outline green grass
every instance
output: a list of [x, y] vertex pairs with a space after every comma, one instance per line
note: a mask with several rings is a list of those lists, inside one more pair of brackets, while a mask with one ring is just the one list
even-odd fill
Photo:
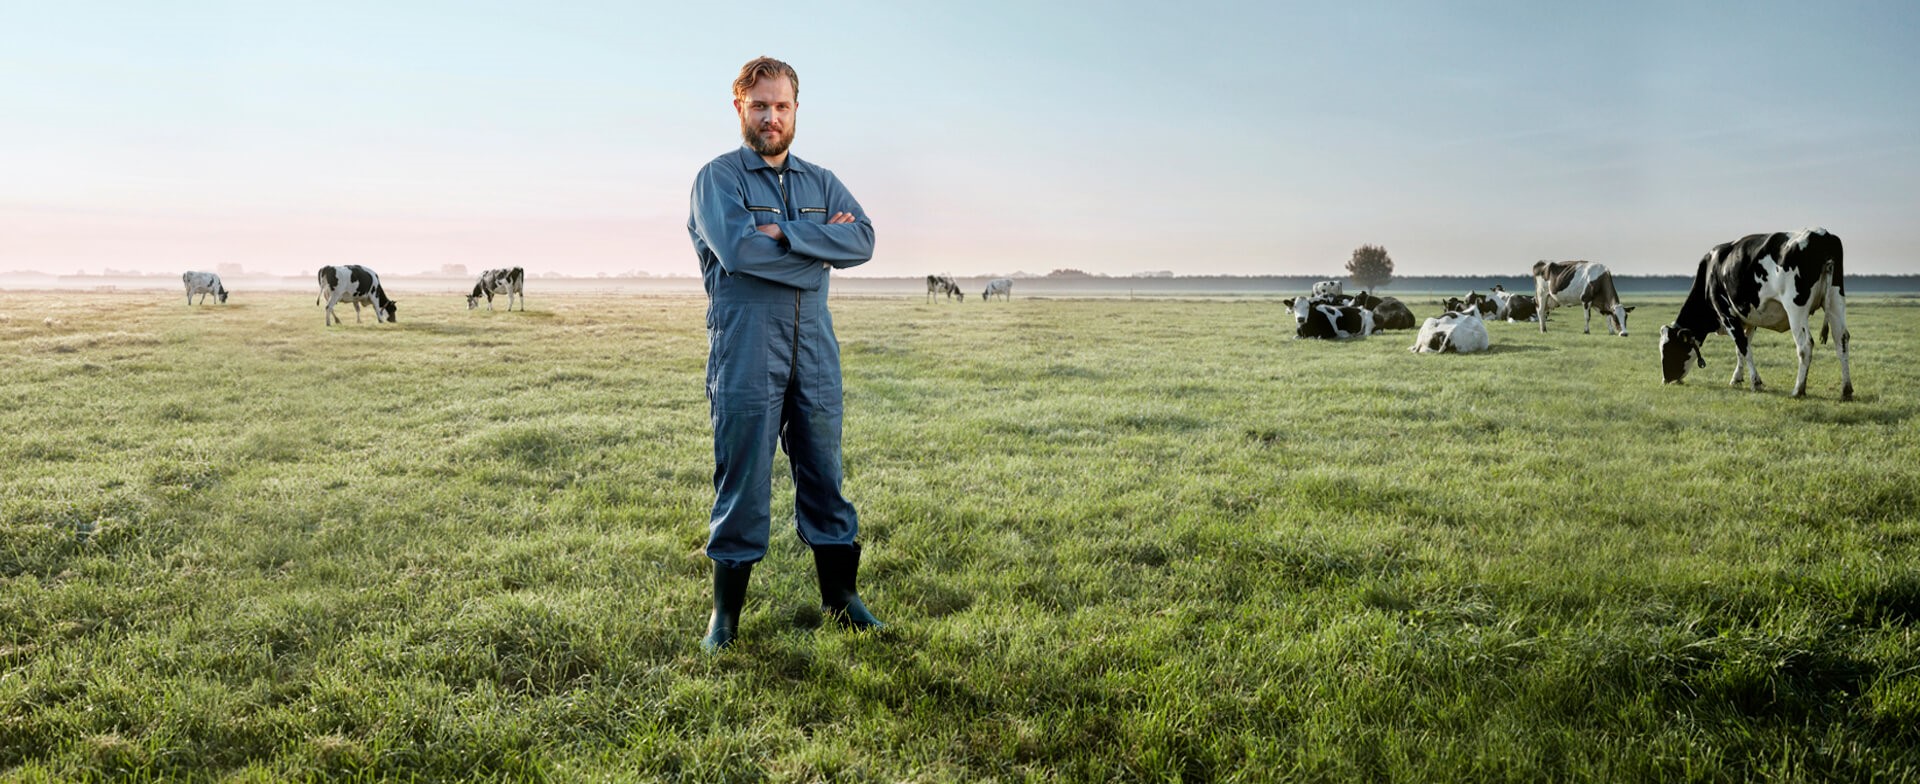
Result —
[[[1682, 387], [1660, 385], [1654, 337], [1678, 301], [1640, 303], [1629, 339], [1497, 323], [1485, 356], [1412, 356], [1410, 332], [1343, 344], [1289, 341], [1290, 319], [1275, 302], [1017, 300], [1001, 305], [845, 298], [834, 305], [847, 378], [847, 489], [863, 515], [863, 595], [890, 628], [866, 636], [820, 626], [810, 558], [784, 525], [753, 583], [739, 644], [716, 658], [698, 653], [709, 601], [704, 542], [712, 462], [703, 388], [705, 302], [697, 297], [550, 295], [529, 313], [468, 313], [459, 295], [407, 297], [402, 324], [323, 327], [310, 295], [237, 295], [229, 306], [190, 308], [157, 293], [17, 297], [0, 322], [0, 780], [197, 779], [1100, 781], [1445, 780], [1920, 780], [1920, 369], [1920, 306], [1865, 298], [1850, 304], [1857, 401], [1842, 404], [1832, 347], [1818, 347], [1807, 400], [1788, 399], [1795, 359], [1785, 335], [1757, 338], [1766, 393], [1729, 388], [1730, 341], [1709, 341], [1709, 367]], [[775, 519], [791, 519], [791, 486], [779, 479]]]

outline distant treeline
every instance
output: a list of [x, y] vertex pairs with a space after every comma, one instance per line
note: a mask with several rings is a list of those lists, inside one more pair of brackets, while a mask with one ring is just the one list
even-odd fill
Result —
[[[1198, 275], [1167, 277], [1035, 277], [1015, 279], [1014, 293], [1055, 294], [1089, 293], [1126, 295], [1129, 291], [1141, 294], [1287, 294], [1308, 292], [1316, 281], [1335, 279], [1327, 276], [1260, 276]], [[1496, 284], [1516, 293], [1533, 293], [1533, 277], [1513, 275], [1459, 275], [1455, 276], [1397, 276], [1386, 286], [1375, 289], [1381, 293], [1433, 293], [1465, 295], [1468, 291], [1486, 291]], [[1845, 286], [1849, 294], [1920, 294], [1920, 275], [1848, 275]], [[1692, 276], [1663, 275], [1659, 276], [1616, 276], [1616, 288], [1624, 294], [1684, 294], [1691, 286]], [[923, 288], [923, 278], [839, 277], [833, 285], [844, 291]], [[968, 293], [976, 293], [984, 276], [953, 276]], [[1360, 289], [1349, 280], [1340, 278], [1350, 292]]]

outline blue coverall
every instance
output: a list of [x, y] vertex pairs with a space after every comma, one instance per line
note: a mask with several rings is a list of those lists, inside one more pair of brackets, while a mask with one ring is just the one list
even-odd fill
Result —
[[[779, 171], [744, 145], [703, 166], [692, 187], [689, 229], [709, 298], [707, 387], [714, 438], [716, 499], [711, 514], [707, 556], [718, 563], [735, 568], [759, 562], [767, 548], [771, 518], [772, 470], [776, 441], [788, 452], [796, 493], [796, 526], [802, 541], [812, 546], [854, 544], [857, 528], [857, 512], [841, 491], [842, 385], [838, 346], [827, 307], [829, 269], [854, 267], [871, 259], [875, 234], [866, 213], [833, 173], [790, 154]], [[778, 222], [786, 240], [777, 242], [754, 227]], [[853, 214], [853, 223], [827, 225], [831, 214]]]

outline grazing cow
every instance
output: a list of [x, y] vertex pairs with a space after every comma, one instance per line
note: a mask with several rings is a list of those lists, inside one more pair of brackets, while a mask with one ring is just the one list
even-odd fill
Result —
[[1331, 297], [1338, 297], [1343, 295], [1343, 283], [1338, 280], [1330, 280], [1315, 283], [1312, 288], [1311, 293], [1312, 298]]
[[997, 278], [987, 282], [983, 294], [983, 299], [990, 300], [993, 296], [998, 295], [1010, 302], [1013, 280], [1009, 278]]
[[1376, 327], [1381, 330], [1394, 329], [1412, 329], [1418, 323], [1413, 313], [1404, 303], [1393, 297], [1384, 297], [1373, 309]]
[[1627, 315], [1635, 308], [1622, 306], [1614, 285], [1613, 276], [1603, 264], [1586, 261], [1566, 261], [1552, 262], [1542, 260], [1533, 266], [1541, 332], [1545, 332], [1551, 309], [1581, 304], [1586, 310], [1586, 321], [1583, 333], [1590, 334], [1591, 318], [1594, 309], [1598, 308], [1606, 315], [1609, 332], [1627, 337]]
[[1425, 321], [1414, 343], [1409, 350], [1415, 353], [1472, 353], [1485, 350], [1490, 347], [1490, 340], [1483, 320], [1476, 311], [1450, 312]]
[[524, 311], [524, 295], [523, 291], [524, 275], [523, 267], [514, 267], [488, 270], [482, 273], [472, 292], [466, 299], [470, 311], [477, 308], [479, 297], [485, 296], [489, 310], [493, 310], [492, 301], [496, 295], [505, 295], [508, 300], [508, 310], [512, 311], [515, 296], [519, 297], [521, 310]]
[[1494, 317], [1514, 322], [1528, 321], [1537, 318], [1537, 310], [1536, 299], [1529, 295], [1511, 294], [1505, 291], [1502, 285], [1494, 285], [1490, 291], [1497, 305]]
[[943, 275], [926, 275], [928, 302], [931, 302], [935, 295], [940, 295], [950, 298], [957, 298], [964, 302], [964, 293], [951, 277]]
[[1320, 303], [1310, 305], [1303, 320], [1298, 323], [1296, 330], [1296, 339], [1326, 339], [1341, 340], [1353, 338], [1363, 338], [1376, 331], [1373, 311], [1352, 306]]
[[334, 305], [343, 301], [354, 304], [356, 313], [356, 323], [360, 323], [360, 306], [365, 303], [375, 309], [376, 321], [397, 322], [397, 303], [386, 295], [377, 274], [362, 265], [335, 265], [320, 268], [318, 275], [321, 297], [315, 301], [317, 306], [323, 298], [326, 304], [326, 324], [345, 323], [334, 314]]
[[196, 294], [200, 295], [202, 305], [208, 293], [217, 296], [219, 302], [223, 304], [228, 300], [228, 292], [224, 288], [218, 275], [210, 272], [190, 271], [181, 275], [186, 289], [188, 305], [195, 304], [193, 298]]
[[1664, 381], [1679, 384], [1685, 376], [1690, 357], [1705, 367], [1700, 345], [1715, 331], [1730, 335], [1736, 347], [1737, 361], [1730, 383], [1738, 386], [1745, 372], [1752, 372], [1751, 389], [1758, 391], [1763, 386], [1751, 354], [1750, 337], [1755, 328], [1792, 332], [1800, 365], [1792, 396], [1804, 396], [1813, 347], [1809, 324], [1813, 310], [1824, 310], [1822, 343], [1832, 332], [1842, 372], [1842, 400], [1853, 399], [1848, 357], [1850, 334], [1845, 322], [1843, 251], [1841, 239], [1818, 227], [1795, 233], [1756, 234], [1715, 247], [1700, 261], [1692, 287], [1674, 322], [1660, 329], [1660, 346]]

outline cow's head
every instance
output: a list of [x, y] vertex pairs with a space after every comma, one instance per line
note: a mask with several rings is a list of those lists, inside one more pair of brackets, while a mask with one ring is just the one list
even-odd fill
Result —
[[391, 323], [397, 323], [397, 302], [382, 296], [383, 306], [376, 306], [376, 317], [384, 315], [384, 320]]
[[1706, 366], [1701, 349], [1701, 336], [1696, 335], [1688, 329], [1672, 324], [1661, 327], [1659, 345], [1661, 356], [1663, 378], [1665, 383], [1682, 383], [1687, 372], [1689, 359], [1694, 359], [1702, 369]]
[[472, 296], [468, 296], [466, 299], [468, 307], [470, 311], [476, 309], [478, 305], [478, 297]]
[[218, 299], [220, 303], [224, 304], [228, 301], [229, 292], [223, 288], [218, 291]]
[[1297, 328], [1305, 325], [1312, 310], [1316, 304], [1321, 302], [1311, 297], [1299, 297], [1283, 301], [1295, 316]]

